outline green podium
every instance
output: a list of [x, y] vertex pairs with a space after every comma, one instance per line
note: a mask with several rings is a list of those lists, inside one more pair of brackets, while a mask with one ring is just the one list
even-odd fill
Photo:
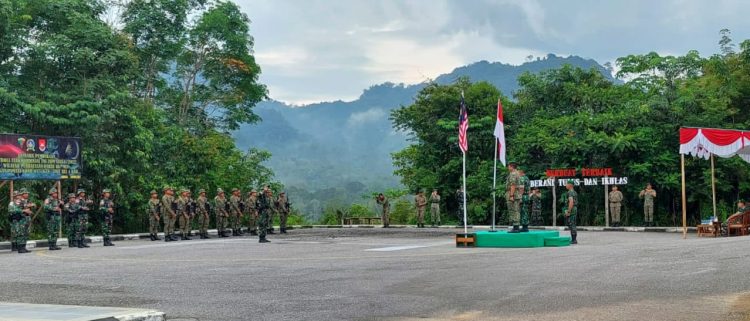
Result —
[[566, 246], [570, 246], [570, 237], [560, 237], [559, 231], [542, 231], [532, 230], [532, 231], [521, 233], [509, 233], [506, 231], [497, 231], [493, 232], [487, 231], [479, 231], [475, 232], [476, 243], [476, 247], [516, 248], [555, 247]]

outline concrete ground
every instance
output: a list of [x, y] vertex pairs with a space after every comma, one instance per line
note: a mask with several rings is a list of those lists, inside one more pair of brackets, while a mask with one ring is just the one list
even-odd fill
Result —
[[0, 301], [11, 302], [139, 308], [165, 311], [169, 320], [545, 320], [750, 320], [750, 237], [718, 238], [696, 238], [693, 233], [685, 240], [677, 233], [579, 232], [579, 245], [570, 247], [522, 249], [456, 248], [451, 236], [460, 230], [402, 229], [377, 229], [315, 229], [295, 230], [284, 236], [272, 235], [272, 244], [260, 244], [248, 237], [173, 242], [121, 241], [113, 248], [67, 249], [50, 252], [42, 249], [23, 255], [0, 251]]

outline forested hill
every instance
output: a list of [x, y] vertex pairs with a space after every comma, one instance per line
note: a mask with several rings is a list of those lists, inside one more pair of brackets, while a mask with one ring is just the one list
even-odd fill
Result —
[[[390, 154], [407, 146], [406, 136], [402, 133], [395, 132], [388, 117], [391, 110], [400, 106], [410, 104], [417, 93], [424, 87], [424, 83], [411, 85], [384, 83], [367, 88], [358, 99], [350, 102], [339, 101], [318, 103], [299, 107], [292, 107], [276, 101], [261, 102], [254, 111], [264, 120], [258, 124], [244, 126], [234, 134], [239, 148], [258, 147], [270, 151], [273, 156], [268, 165], [274, 170], [278, 179], [297, 193], [298, 202], [305, 198], [314, 198], [319, 200], [337, 198], [346, 203], [367, 191], [399, 186], [399, 179], [392, 174], [393, 169]], [[489, 81], [509, 97], [518, 87], [517, 77], [525, 72], [536, 73], [545, 70], [554, 69], [566, 64], [586, 69], [595, 68], [612, 80], [611, 73], [596, 61], [575, 56], [561, 57], [550, 54], [517, 66], [495, 62], [482, 61], [458, 68], [435, 79], [436, 83], [445, 84], [450, 83], [463, 76], [469, 77], [471, 81]], [[324, 195], [309, 195], [300, 199], [299, 193], [325, 190]]]

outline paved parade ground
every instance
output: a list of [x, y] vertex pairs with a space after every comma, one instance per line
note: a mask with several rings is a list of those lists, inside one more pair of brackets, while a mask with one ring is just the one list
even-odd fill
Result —
[[441, 229], [311, 229], [295, 230], [284, 236], [270, 235], [273, 243], [264, 245], [249, 237], [172, 242], [120, 241], [113, 249], [94, 245], [88, 249], [67, 249], [51, 252], [41, 249], [22, 255], [0, 250], [0, 302], [119, 307], [158, 310], [166, 313], [168, 320], [565, 320], [749, 320], [750, 304], [750, 237], [697, 239], [693, 233], [684, 241], [678, 233], [613, 232], [579, 232], [579, 245], [559, 248], [507, 249], [478, 248], [468, 249], [456, 248], [451, 236], [459, 230]]

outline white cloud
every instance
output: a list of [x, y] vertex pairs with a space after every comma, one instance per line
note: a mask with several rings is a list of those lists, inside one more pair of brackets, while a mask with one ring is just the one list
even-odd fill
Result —
[[357, 127], [363, 125], [367, 123], [374, 122], [384, 119], [387, 115], [386, 111], [380, 108], [374, 108], [361, 112], [357, 112], [352, 114], [347, 121], [347, 127]]

